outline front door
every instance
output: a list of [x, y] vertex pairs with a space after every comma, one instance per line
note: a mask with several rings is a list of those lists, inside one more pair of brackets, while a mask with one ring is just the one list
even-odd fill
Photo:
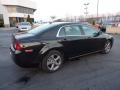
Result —
[[[83, 37], [84, 35], [84, 40], [86, 48], [86, 50], [85, 50], [87, 53], [101, 50], [103, 49], [105, 41], [107, 40], [101, 36], [103, 35], [99, 35], [98, 32], [99, 30], [92, 27], [92, 26], [87, 25], [83, 25], [81, 26], [84, 33]], [[98, 35], [97, 36], [97, 34], [98, 34]]]

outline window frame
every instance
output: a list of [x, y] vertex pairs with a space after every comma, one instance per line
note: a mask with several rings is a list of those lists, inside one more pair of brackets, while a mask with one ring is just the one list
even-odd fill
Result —
[[[70, 25], [65, 25], [60, 27], [57, 33], [56, 37], [70, 37], [71, 36], [71, 37], [74, 36], [83, 36], [84, 35], [82, 31], [81, 25], [79, 24], [74, 24]], [[74, 26], [78, 26], [80, 29], [81, 35], [68, 35], [67, 36], [65, 31], [64, 29], [65, 35], [61, 36], [60, 36], [60, 32], [62, 29], [62, 28], [66, 27], [70, 26], [68, 27]]]

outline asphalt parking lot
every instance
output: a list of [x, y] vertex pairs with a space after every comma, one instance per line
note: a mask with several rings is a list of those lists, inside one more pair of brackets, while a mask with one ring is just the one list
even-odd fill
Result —
[[83, 57], [82, 57], [78, 60], [71, 61], [67, 61], [64, 65], [63, 68], [58, 71], [54, 73], [45, 73], [40, 70], [36, 68], [28, 68], [30, 69], [21, 68], [15, 65], [10, 57], [9, 51], [9, 47], [11, 42], [11, 35], [14, 31], [9, 30], [5, 31], [4, 30], [0, 30], [0, 90], [120, 90], [120, 35], [113, 35], [115, 40], [113, 47], [110, 53], [108, 54], [101, 54], [99, 53], [90, 55]]

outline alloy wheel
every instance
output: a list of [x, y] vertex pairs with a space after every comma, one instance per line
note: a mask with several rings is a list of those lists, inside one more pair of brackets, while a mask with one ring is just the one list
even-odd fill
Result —
[[110, 52], [111, 47], [111, 43], [108, 41], [105, 46], [105, 52], [108, 53]]
[[47, 60], [47, 66], [49, 70], [53, 71], [57, 70], [60, 66], [62, 62], [61, 57], [61, 56], [57, 54], [54, 54], [50, 56], [49, 57]]

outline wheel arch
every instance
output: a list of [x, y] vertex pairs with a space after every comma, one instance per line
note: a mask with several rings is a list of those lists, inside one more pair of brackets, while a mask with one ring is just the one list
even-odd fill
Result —
[[54, 47], [56, 48], [51, 48], [47, 50], [43, 53], [41, 54], [45, 55], [51, 51], [54, 50], [60, 52], [63, 56], [64, 58], [65, 54], [64, 56], [64, 51], [60, 48]]
[[61, 49], [63, 48], [56, 47], [52, 48], [45, 48], [39, 51], [38, 54], [37, 58], [40, 59], [41, 59], [42, 62], [42, 60], [50, 51], [55, 50], [61, 53], [64, 58], [65, 58], [65, 54], [63, 50]]
[[106, 40], [109, 41], [110, 41], [112, 46], [113, 46], [113, 42], [114, 42], [113, 38], [109, 38], [109, 39]]

